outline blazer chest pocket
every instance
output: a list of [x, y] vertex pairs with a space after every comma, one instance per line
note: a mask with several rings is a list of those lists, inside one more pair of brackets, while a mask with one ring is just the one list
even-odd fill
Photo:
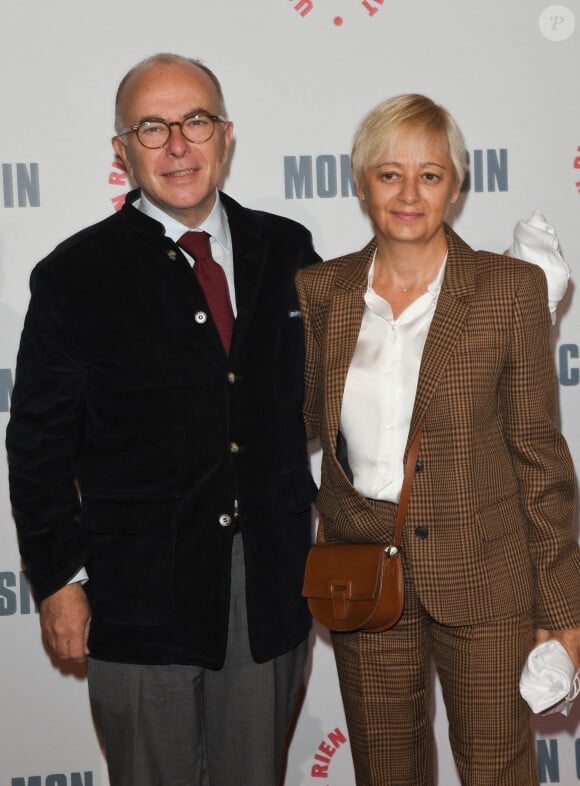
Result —
[[499, 539], [522, 529], [522, 516], [518, 493], [479, 510], [477, 514], [478, 521], [482, 535], [483, 541], [491, 541]]
[[478, 380], [477, 385], [495, 386], [504, 366], [508, 344], [506, 331], [494, 330], [487, 332], [473, 329], [465, 332], [459, 339], [450, 359], [449, 367], [451, 375], [463, 377], [466, 381], [473, 380]]

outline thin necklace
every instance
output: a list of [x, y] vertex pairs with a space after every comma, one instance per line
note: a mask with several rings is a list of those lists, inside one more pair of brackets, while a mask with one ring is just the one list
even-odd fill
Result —
[[[393, 282], [393, 285], [398, 289], [405, 295], [409, 290], [414, 288], [420, 285], [412, 284], [404, 287]], [[427, 292], [429, 287], [437, 277], [441, 268], [441, 265], [438, 270], [435, 274], [435, 279], [429, 283], [421, 285], [420, 287], [425, 288]], [[445, 264], [448, 254], [447, 250], [443, 258], [442, 264]], [[373, 260], [373, 266], [376, 260], [377, 250], [375, 249]]]

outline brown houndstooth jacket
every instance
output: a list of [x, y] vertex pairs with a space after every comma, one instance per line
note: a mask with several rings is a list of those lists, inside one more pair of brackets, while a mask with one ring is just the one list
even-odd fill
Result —
[[[425, 425], [403, 540], [406, 569], [410, 571], [419, 599], [428, 612], [442, 624], [461, 625], [490, 621], [532, 610], [537, 626], [555, 630], [580, 625], [580, 549], [572, 533], [575, 488], [573, 464], [565, 441], [555, 425], [555, 386], [545, 277], [538, 267], [504, 256], [473, 250], [447, 226], [449, 249], [444, 279], [422, 359], [408, 445], [422, 419]], [[376, 541], [385, 537], [385, 528], [368, 503], [352, 486], [337, 452], [342, 393], [363, 315], [368, 272], [376, 246], [374, 240], [360, 251], [299, 271], [297, 284], [305, 324], [307, 348], [305, 417], [310, 439], [319, 436], [323, 447], [321, 486], [316, 504], [325, 518], [326, 538], [353, 542]]]

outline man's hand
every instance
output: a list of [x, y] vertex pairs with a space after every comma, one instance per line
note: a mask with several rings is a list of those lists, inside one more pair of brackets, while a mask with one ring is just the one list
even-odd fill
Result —
[[566, 650], [576, 669], [580, 668], [580, 628], [572, 628], [555, 631], [549, 631], [542, 629], [537, 629], [536, 634], [536, 645], [540, 644], [552, 639], [558, 641]]
[[89, 652], [87, 645], [91, 616], [89, 605], [84, 591], [80, 583], [76, 582], [65, 586], [42, 601], [40, 608], [40, 623], [44, 639], [50, 650], [60, 659], [68, 659], [78, 662], [84, 662]]

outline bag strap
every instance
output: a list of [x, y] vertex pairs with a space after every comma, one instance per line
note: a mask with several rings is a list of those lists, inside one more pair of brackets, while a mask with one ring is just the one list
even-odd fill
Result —
[[[418, 454], [424, 423], [421, 422], [408, 452], [405, 467], [403, 482], [397, 512], [395, 527], [391, 549], [394, 549], [390, 554], [395, 554], [399, 549], [401, 544], [402, 532], [405, 520], [413, 481], [415, 473]], [[325, 541], [324, 532], [324, 520], [320, 515], [316, 541], [317, 545], [324, 545]]]

